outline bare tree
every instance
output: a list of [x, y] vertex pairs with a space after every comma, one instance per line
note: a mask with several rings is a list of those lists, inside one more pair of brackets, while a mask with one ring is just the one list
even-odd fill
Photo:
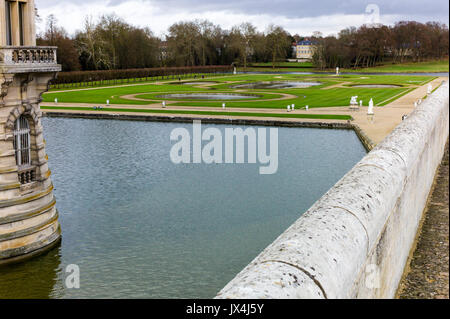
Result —
[[58, 46], [58, 56], [57, 54], [58, 63], [61, 64], [64, 71], [76, 71], [80, 69], [79, 56], [76, 48], [75, 43], [68, 35], [65, 29], [58, 26], [56, 18], [52, 15], [47, 17], [46, 25], [46, 29], [43, 34], [38, 35], [36, 40], [38, 45], [49, 46]]
[[249, 56], [253, 53], [253, 49], [256, 33], [256, 28], [250, 23], [247, 22], [233, 27], [230, 34], [231, 47], [235, 48], [239, 53], [240, 58], [243, 60], [244, 71], [247, 66], [247, 60]]
[[289, 54], [291, 49], [291, 41], [290, 36], [282, 27], [278, 26], [270, 25], [267, 30], [266, 39], [267, 47], [270, 53], [272, 65], [273, 68], [275, 68], [275, 65], [278, 60], [285, 60]]

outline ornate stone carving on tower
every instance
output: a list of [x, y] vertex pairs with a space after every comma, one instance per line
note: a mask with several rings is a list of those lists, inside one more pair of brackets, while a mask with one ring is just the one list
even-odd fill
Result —
[[61, 68], [56, 61], [56, 47], [37, 47], [35, 37], [35, 11], [34, 0], [0, 0], [0, 265], [39, 253], [59, 242], [61, 232], [55, 202], [43, 135], [39, 105], [43, 93], [48, 90], [49, 83]]

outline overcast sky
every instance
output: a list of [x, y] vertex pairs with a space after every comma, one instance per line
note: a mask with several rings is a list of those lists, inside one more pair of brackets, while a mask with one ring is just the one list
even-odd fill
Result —
[[404, 20], [414, 20], [422, 22], [438, 21], [449, 25], [449, 5], [447, 0], [379, 0], [375, 1], [347, 0], [200, 0], [193, 1], [186, 0], [35, 0], [38, 12], [43, 21], [38, 24], [38, 32], [43, 30], [46, 16], [53, 14], [57, 17], [59, 25], [64, 27], [71, 34], [82, 28], [85, 16], [90, 15], [95, 19], [102, 14], [114, 13], [135, 26], [148, 26], [158, 37], [165, 34], [169, 26], [175, 22], [199, 19], [207, 19], [227, 29], [234, 25], [247, 21], [253, 23], [260, 31], [264, 31], [267, 26], [272, 23], [283, 27], [292, 34], [309, 35], [315, 31], [321, 31], [324, 35], [335, 34], [342, 29], [349, 26], [359, 26], [367, 22], [380, 22], [384, 24], [392, 24], [397, 21]]

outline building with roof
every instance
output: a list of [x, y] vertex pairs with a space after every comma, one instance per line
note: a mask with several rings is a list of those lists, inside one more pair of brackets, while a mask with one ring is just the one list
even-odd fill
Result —
[[298, 42], [296, 48], [296, 59], [300, 62], [305, 62], [312, 61], [313, 55], [316, 48], [316, 43], [307, 39]]

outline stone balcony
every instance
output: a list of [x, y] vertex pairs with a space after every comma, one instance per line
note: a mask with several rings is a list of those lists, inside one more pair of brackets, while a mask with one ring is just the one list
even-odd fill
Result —
[[18, 47], [12, 46], [8, 46], [4, 47], [0, 47], [0, 73], [18, 73], [41, 72], [57, 72], [61, 70], [61, 66], [57, 64], [57, 47], [44, 47], [38, 46], [28, 47], [22, 46]]

